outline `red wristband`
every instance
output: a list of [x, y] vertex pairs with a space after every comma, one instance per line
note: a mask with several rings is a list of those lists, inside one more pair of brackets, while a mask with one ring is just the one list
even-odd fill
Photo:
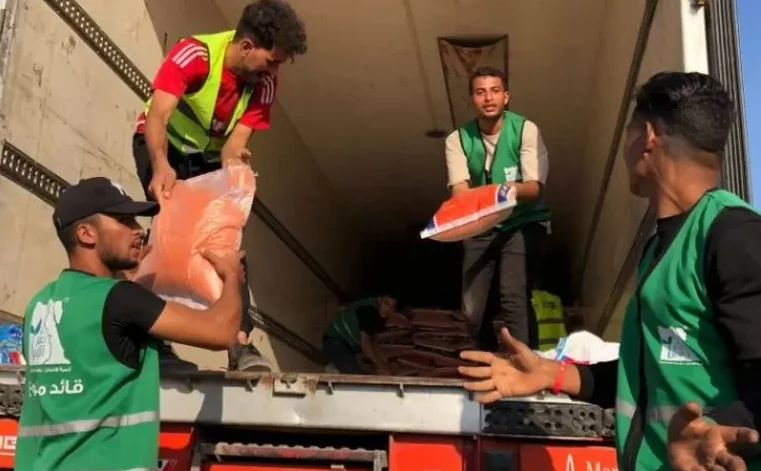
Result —
[[567, 365], [570, 361], [568, 359], [564, 359], [560, 361], [559, 369], [555, 378], [551, 391], [555, 395], [559, 394], [563, 383], [564, 378]]

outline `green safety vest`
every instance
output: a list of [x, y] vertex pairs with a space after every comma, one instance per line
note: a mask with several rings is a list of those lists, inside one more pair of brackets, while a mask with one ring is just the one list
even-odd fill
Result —
[[560, 339], [567, 336], [563, 314], [562, 300], [559, 297], [546, 291], [538, 290], [533, 290], [531, 302], [536, 315], [538, 330], [538, 336], [539, 350], [546, 350], [554, 348]]
[[346, 306], [340, 309], [334, 320], [329, 323], [325, 330], [326, 335], [336, 336], [342, 339], [359, 352], [361, 346], [361, 333], [357, 313], [357, 309], [362, 306], [367, 306], [379, 309], [379, 301], [377, 297], [373, 297], [357, 301]]
[[[192, 37], [205, 45], [208, 51], [209, 67], [209, 72], [203, 86], [196, 92], [183, 95], [169, 121], [167, 128], [167, 137], [171, 144], [178, 150], [184, 154], [205, 153], [208, 161], [219, 160], [221, 150], [227, 138], [245, 111], [253, 92], [253, 86], [246, 86], [237, 103], [232, 117], [225, 131], [224, 138], [212, 137], [211, 132], [212, 121], [222, 78], [225, 52], [227, 46], [234, 37], [235, 31], [231, 30], [218, 33], [203, 35], [196, 35]], [[145, 108], [146, 116], [150, 107], [151, 99], [146, 102]]]
[[34, 297], [26, 308], [23, 329], [23, 353], [27, 363], [23, 404], [20, 416], [14, 468], [20, 471], [80, 471], [155, 470], [158, 458], [159, 417], [159, 366], [157, 349], [150, 345], [143, 350], [139, 369], [135, 370], [124, 365], [113, 356], [103, 337], [103, 308], [108, 293], [118, 280], [95, 276], [72, 270], [64, 270], [58, 279], [48, 284]]
[[[523, 128], [525, 121], [524, 117], [509, 111], [504, 111], [504, 122], [495, 149], [491, 169], [486, 169], [486, 150], [478, 124], [477, 120], [472, 120], [459, 129], [459, 135], [463, 151], [467, 159], [471, 187], [510, 182], [522, 182], [520, 155]], [[541, 222], [550, 220], [551, 214], [544, 200], [544, 196], [540, 195], [538, 200], [528, 203], [518, 203], [508, 218], [495, 227], [500, 231], [511, 231], [516, 230], [530, 222]]]
[[[726, 207], [751, 207], [737, 196], [724, 190], [713, 190], [705, 194], [690, 211], [678, 233], [655, 266], [651, 266], [657, 240], [651, 239], [641, 260], [638, 272], [638, 287], [627, 308], [621, 337], [616, 404], [616, 435], [619, 469], [626, 471], [669, 470], [666, 447], [668, 422], [678, 408], [687, 402], [694, 400], [708, 408], [728, 405], [737, 399], [731, 359], [727, 347], [716, 326], [707, 294], [703, 270], [706, 237], [716, 216]], [[761, 470], [761, 460], [757, 459], [747, 463], [749, 470]]]

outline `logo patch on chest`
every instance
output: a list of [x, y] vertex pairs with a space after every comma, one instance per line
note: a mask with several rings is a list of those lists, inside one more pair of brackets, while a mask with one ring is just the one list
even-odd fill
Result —
[[517, 180], [519, 176], [519, 170], [517, 166], [512, 166], [514, 167], [508, 167], [504, 168], [505, 181], [509, 182], [513, 182]]
[[687, 333], [685, 329], [680, 327], [658, 327], [661, 347], [660, 352], [660, 361], [664, 363], [685, 364], [697, 364], [701, 363], [698, 357], [692, 350], [687, 343]]

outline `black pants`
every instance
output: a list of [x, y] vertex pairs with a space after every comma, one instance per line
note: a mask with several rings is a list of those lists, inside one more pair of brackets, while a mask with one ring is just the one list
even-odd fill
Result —
[[527, 224], [522, 230], [509, 233], [494, 231], [463, 241], [464, 250], [462, 280], [462, 310], [467, 317], [471, 336], [480, 348], [484, 348], [480, 336], [491, 285], [495, 274], [498, 275], [500, 307], [493, 319], [493, 326], [496, 332], [505, 325], [513, 337], [535, 349], [537, 342], [536, 317], [530, 302], [530, 292], [536, 285], [540, 272], [542, 255], [547, 234], [544, 226], [538, 223]]
[[342, 339], [336, 336], [324, 334], [322, 340], [323, 352], [334, 367], [342, 374], [365, 374], [357, 358], [357, 352], [354, 351], [349, 344]]
[[[214, 163], [208, 163], [198, 154], [191, 157], [186, 156], [173, 147], [170, 142], [168, 146], [168, 159], [171, 166], [176, 172], [178, 180], [183, 180], [220, 169], [222, 165], [218, 162]], [[150, 156], [143, 134], [134, 134], [133, 139], [133, 155], [135, 160], [137, 174], [141, 182], [146, 198], [151, 201], [156, 201], [147, 190], [153, 175]], [[244, 284], [241, 291], [243, 311], [242, 311], [240, 331], [245, 332], [248, 336], [253, 329], [253, 320], [249, 314], [250, 300], [248, 286], [248, 272], [246, 260], [244, 258]]]

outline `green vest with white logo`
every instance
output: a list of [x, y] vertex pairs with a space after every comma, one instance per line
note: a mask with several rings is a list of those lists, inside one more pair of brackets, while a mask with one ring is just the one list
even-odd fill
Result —
[[357, 309], [362, 306], [367, 306], [379, 309], [379, 302], [377, 297], [373, 297], [357, 301], [340, 309], [335, 319], [329, 323], [325, 330], [325, 334], [339, 337], [345, 341], [359, 352], [361, 345], [361, 334], [359, 322], [357, 315]]
[[[706, 193], [691, 210], [673, 241], [656, 264], [652, 265], [657, 240], [651, 240], [640, 262], [638, 277], [638, 288], [628, 305], [621, 337], [616, 405], [616, 435], [619, 469], [629, 471], [669, 470], [666, 447], [668, 421], [679, 407], [693, 400], [708, 408], [728, 405], [737, 399], [732, 363], [726, 344], [715, 323], [703, 273], [706, 238], [716, 216], [724, 209], [730, 207], [752, 208], [737, 196], [724, 190], [715, 190]], [[761, 470], [761, 459], [748, 462], [748, 470]]]
[[103, 337], [103, 310], [107, 295], [118, 280], [93, 276], [78, 271], [64, 270], [58, 279], [45, 286], [30, 302], [25, 312], [23, 331], [23, 353], [27, 363], [24, 395], [15, 454], [15, 469], [20, 471], [155, 470], [158, 458], [159, 414], [159, 368], [157, 350], [152, 346], [146, 347], [141, 354], [140, 367], [135, 370], [124, 365], [113, 356]]
[[[204, 152], [210, 161], [219, 160], [219, 154], [227, 138], [245, 111], [253, 92], [253, 86], [246, 86], [237, 103], [232, 117], [224, 133], [224, 138], [211, 137], [212, 120], [222, 79], [226, 46], [233, 40], [235, 30], [192, 37], [207, 47], [209, 66], [209, 72], [203, 86], [196, 92], [183, 95], [167, 126], [167, 138], [175, 148], [185, 154]], [[151, 102], [151, 98], [146, 102], [145, 111], [147, 115]]]
[[[496, 146], [490, 169], [486, 169], [486, 150], [478, 124], [477, 120], [472, 120], [459, 129], [459, 135], [463, 151], [467, 159], [471, 187], [510, 182], [523, 182], [520, 155], [523, 128], [525, 121], [524, 117], [509, 111], [504, 111], [504, 122]], [[550, 211], [544, 201], [544, 196], [540, 195], [538, 200], [528, 203], [519, 203], [508, 218], [495, 227], [501, 231], [511, 231], [519, 229], [527, 223], [549, 221], [551, 216]]]

